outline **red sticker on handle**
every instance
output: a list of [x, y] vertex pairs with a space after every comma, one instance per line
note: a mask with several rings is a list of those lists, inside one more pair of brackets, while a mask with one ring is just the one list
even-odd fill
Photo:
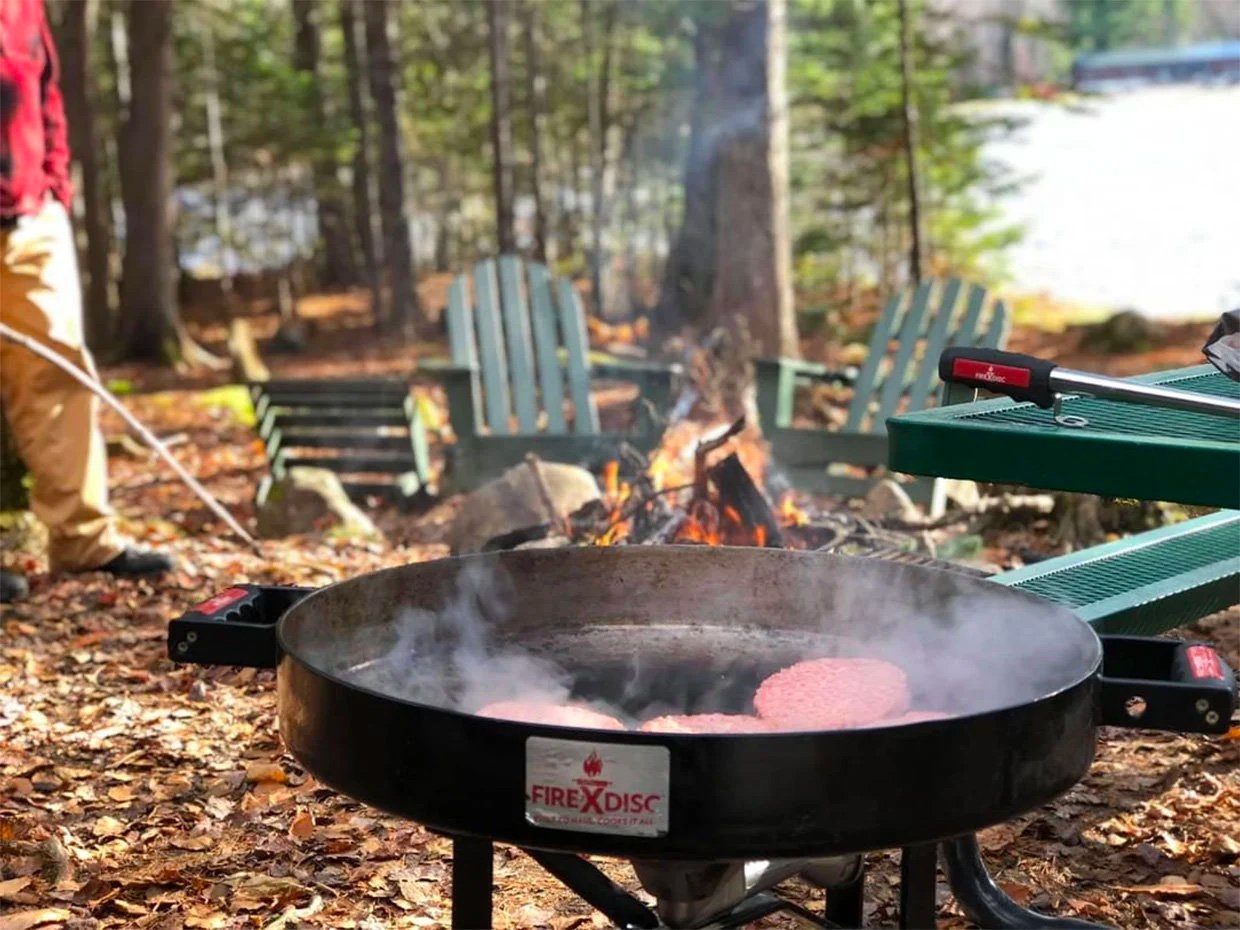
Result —
[[193, 612], [210, 615], [215, 613], [246, 596], [250, 592], [246, 589], [239, 587], [231, 587], [217, 594], [192, 608]]
[[999, 365], [963, 358], [958, 358], [953, 361], [952, 373], [953, 377], [998, 384], [1008, 384], [1020, 387], [1028, 387], [1031, 381], [1031, 373], [1029, 369], [1003, 365]]
[[1224, 679], [1225, 675], [1221, 661], [1216, 651], [1211, 647], [1200, 645], [1186, 647], [1185, 654], [1190, 672], [1194, 678], [1200, 679], [1205, 678]]

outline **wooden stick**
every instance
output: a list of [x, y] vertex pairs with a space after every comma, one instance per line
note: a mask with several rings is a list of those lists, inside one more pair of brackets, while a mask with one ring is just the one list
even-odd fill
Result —
[[119, 414], [132, 429], [158, 454], [163, 458], [189, 488], [241, 539], [251, 546], [258, 555], [263, 555], [259, 542], [245, 531], [233, 516], [175, 459], [165, 445], [142, 424], [97, 380], [57, 353], [0, 322], [0, 335], [23, 347], [60, 368], [93, 393]]
[[705, 462], [707, 455], [722, 446], [729, 440], [741, 432], [746, 427], [746, 417], [742, 416], [719, 435], [699, 442], [694, 453], [694, 489], [693, 496], [695, 500], [706, 500], [708, 496], [708, 477]]

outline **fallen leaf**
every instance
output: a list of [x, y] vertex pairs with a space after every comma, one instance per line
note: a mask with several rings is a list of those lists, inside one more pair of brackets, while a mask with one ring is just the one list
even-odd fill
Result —
[[1124, 886], [1117, 886], [1115, 890], [1126, 893], [1148, 894], [1154, 896], [1181, 897], [1190, 897], [1202, 893], [1203, 889], [1201, 885], [1186, 883], [1173, 883], [1161, 884], [1150, 885]]
[[0, 900], [6, 899], [11, 897], [19, 892], [30, 883], [31, 879], [28, 877], [19, 877], [6, 881], [0, 881]]
[[291, 823], [289, 830], [289, 835], [295, 839], [303, 840], [308, 838], [313, 834], [315, 826], [315, 820], [312, 813], [306, 809], [302, 809], [296, 814]]
[[45, 909], [23, 911], [0, 917], [0, 930], [28, 930], [51, 923], [68, 920], [72, 915], [69, 910], [60, 908], [43, 908]]
[[998, 883], [1005, 893], [1019, 905], [1023, 906], [1027, 905], [1033, 894], [1033, 889], [1028, 886], [1014, 882], [1000, 881]]
[[223, 930], [231, 921], [230, 916], [220, 911], [212, 911], [204, 913], [188, 915], [185, 919], [184, 926], [190, 928], [199, 928], [199, 930]]
[[279, 764], [273, 763], [256, 762], [249, 765], [246, 770], [246, 781], [253, 783], [277, 783], [282, 784], [287, 782], [288, 776]]
[[133, 790], [126, 786], [122, 785], [108, 789], [108, 794], [109, 798], [118, 803], [126, 803], [133, 800], [135, 796]]
[[122, 822], [110, 816], [105, 815], [99, 818], [93, 826], [91, 831], [94, 836], [99, 837], [107, 837], [120, 835], [125, 832], [126, 827]]
[[169, 842], [174, 847], [186, 850], [204, 850], [212, 847], [218, 842], [217, 838], [211, 835], [201, 834], [202, 835], [181, 836], [172, 838]]

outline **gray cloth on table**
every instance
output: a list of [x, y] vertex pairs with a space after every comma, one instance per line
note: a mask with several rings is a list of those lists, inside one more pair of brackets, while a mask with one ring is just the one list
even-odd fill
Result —
[[1240, 307], [1223, 314], [1203, 347], [1203, 351], [1209, 361], [1217, 368], [1233, 380], [1240, 381]]

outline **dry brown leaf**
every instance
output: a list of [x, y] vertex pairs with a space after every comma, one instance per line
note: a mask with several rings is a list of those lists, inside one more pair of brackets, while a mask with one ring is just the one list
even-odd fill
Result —
[[97, 837], [106, 837], [117, 836], [125, 832], [126, 826], [120, 821], [113, 817], [105, 815], [97, 819], [91, 830], [92, 834]]
[[184, 926], [188, 928], [198, 928], [198, 930], [222, 930], [229, 925], [232, 919], [229, 915], [219, 911], [210, 911], [191, 914], [185, 918]]
[[218, 838], [210, 835], [200, 834], [174, 837], [169, 841], [172, 846], [181, 849], [194, 851], [199, 850], [205, 850], [214, 846], [218, 842]]
[[27, 930], [53, 923], [68, 920], [72, 915], [69, 910], [61, 908], [45, 908], [36, 910], [31, 910], [0, 916], [0, 930]]
[[109, 798], [114, 801], [120, 803], [126, 803], [131, 801], [135, 798], [135, 794], [133, 790], [127, 786], [121, 785], [110, 788], [107, 793]]
[[30, 877], [19, 877], [5, 881], [0, 881], [0, 900], [6, 899], [15, 895], [32, 882]]
[[315, 825], [315, 820], [312, 813], [306, 809], [301, 809], [295, 816], [290, 825], [289, 834], [293, 839], [302, 840], [309, 838], [314, 833]]
[[253, 783], [273, 782], [282, 784], [288, 782], [287, 774], [278, 763], [256, 762], [246, 766], [246, 781]]
[[1188, 883], [1162, 883], [1153, 885], [1117, 886], [1115, 890], [1126, 893], [1132, 893], [1147, 894], [1155, 896], [1180, 897], [1190, 897], [1202, 893], [1204, 889], [1201, 885]]

